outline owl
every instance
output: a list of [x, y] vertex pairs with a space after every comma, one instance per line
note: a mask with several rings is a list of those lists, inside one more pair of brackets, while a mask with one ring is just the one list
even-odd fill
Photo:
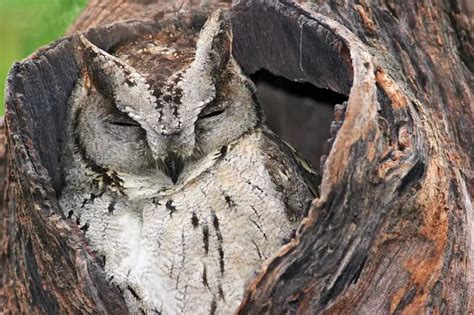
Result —
[[85, 235], [92, 252], [100, 257], [108, 280], [119, 288], [131, 313], [162, 314], [230, 314], [238, 308], [246, 282], [291, 234], [302, 217], [307, 201], [313, 199], [315, 193], [312, 173], [296, 156], [295, 152], [268, 128], [252, 81], [244, 75], [232, 54], [232, 38], [230, 24], [225, 12], [216, 11], [209, 17], [200, 31], [194, 27], [182, 28], [176, 24], [170, 24], [153, 34], [141, 37], [115, 48], [110, 54], [100, 49], [81, 36], [77, 53], [84, 59], [82, 73], [70, 97], [68, 105], [67, 134], [61, 161], [66, 183], [60, 197], [60, 204], [66, 216], [77, 223]]

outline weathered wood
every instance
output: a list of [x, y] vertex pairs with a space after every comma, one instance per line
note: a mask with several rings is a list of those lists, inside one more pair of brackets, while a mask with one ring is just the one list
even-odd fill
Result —
[[[299, 229], [295, 240], [281, 249], [248, 286], [240, 313], [283, 313], [296, 311], [300, 313], [358, 313], [362, 314], [412, 312], [466, 313], [472, 308], [473, 237], [469, 182], [472, 177], [469, 161], [472, 156], [472, 125], [471, 97], [468, 85], [471, 74], [462, 60], [462, 51], [455, 46], [460, 40], [446, 13], [459, 14], [454, 3], [404, 3], [394, 4], [364, 1], [361, 5], [333, 1], [320, 7], [308, 4], [303, 8], [288, 1], [242, 1], [233, 8], [235, 43], [235, 53], [249, 72], [262, 67], [286, 77], [305, 81], [345, 93], [344, 83], [352, 79], [346, 117], [325, 164], [320, 197]], [[406, 20], [412, 31], [403, 30], [399, 25]], [[332, 67], [326, 68], [326, 60], [330, 61]], [[347, 70], [347, 64], [352, 65], [352, 71]]]
[[88, 5], [84, 11], [67, 32], [70, 34], [79, 31], [86, 31], [91, 28], [95, 27], [127, 20], [154, 21], [159, 22], [163, 19], [172, 16], [181, 19], [185, 19], [189, 18], [192, 11], [200, 10], [207, 11], [214, 9], [221, 8], [225, 9], [229, 7], [230, 0], [179, 0], [175, 1], [161, 0], [119, 0], [115, 1], [107, 0], [90, 0]]
[[0, 292], [3, 303], [2, 307], [12, 313], [91, 313], [95, 311], [113, 313], [126, 311], [118, 290], [109, 285], [97, 259], [90, 251], [80, 230], [65, 220], [60, 212], [55, 189], [61, 187], [61, 176], [59, 172], [59, 144], [64, 136], [65, 103], [78, 75], [78, 69], [69, 51], [72, 47], [68, 41], [61, 41], [49, 49], [37, 54], [29, 60], [14, 66], [8, 80], [6, 120], [8, 145], [8, 178], [6, 206], [2, 210], [6, 234], [3, 239], [1, 258], [3, 281]]
[[[403, 1], [395, 3], [383, 0], [339, 1], [240, 0], [231, 7], [235, 56], [249, 74], [263, 68], [276, 75], [330, 89], [348, 97], [347, 109], [324, 165], [320, 199], [316, 199], [294, 238], [269, 260], [254, 279], [250, 279], [239, 314], [282, 313], [462, 313], [474, 312], [474, 213], [471, 205], [473, 152], [472, 73], [474, 65], [471, 23], [461, 11], [459, 1]], [[59, 158], [66, 102], [78, 75], [79, 65], [73, 54], [74, 40], [74, 35], [41, 50], [12, 69], [7, 88], [6, 135], [8, 142], [8, 177], [0, 217], [2, 221], [0, 263], [0, 309], [13, 313], [126, 313], [120, 293], [106, 282], [99, 260], [87, 245], [80, 230], [61, 215], [56, 197], [62, 186]], [[180, 20], [190, 24], [196, 11], [204, 12], [214, 6], [228, 6], [226, 2], [208, 1], [205, 8], [197, 1], [185, 1], [182, 5], [164, 1], [92, 1], [69, 32], [88, 30], [86, 36], [102, 49], [109, 50], [119, 43], [153, 31], [168, 20]], [[100, 26], [125, 19], [140, 20]], [[5, 159], [0, 159], [0, 176], [5, 168]]]

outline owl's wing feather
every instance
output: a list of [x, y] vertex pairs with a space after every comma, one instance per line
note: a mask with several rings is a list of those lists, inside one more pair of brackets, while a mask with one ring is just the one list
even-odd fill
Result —
[[299, 218], [304, 214], [309, 201], [319, 196], [318, 183], [320, 178], [318, 174], [306, 160], [296, 150], [267, 128], [264, 128], [263, 133], [264, 141], [263, 154], [267, 157], [266, 166], [269, 173], [278, 189], [282, 192], [283, 200], [287, 206], [290, 217]]
[[306, 158], [299, 153], [295, 148], [281, 138], [282, 146], [282, 150], [285, 150], [287, 154], [293, 158], [301, 173], [303, 177], [305, 182], [312, 193], [313, 197], [319, 197], [319, 193], [318, 184], [320, 181], [320, 175], [313, 167]]

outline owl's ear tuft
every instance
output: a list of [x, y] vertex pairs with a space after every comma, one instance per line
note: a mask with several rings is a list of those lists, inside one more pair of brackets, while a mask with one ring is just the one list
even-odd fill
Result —
[[216, 97], [216, 85], [229, 63], [231, 56], [232, 36], [230, 22], [225, 12], [218, 10], [210, 15], [203, 27], [200, 33], [196, 48], [195, 58], [183, 77], [183, 85], [189, 93], [183, 98], [184, 102], [194, 103], [199, 105], [197, 110], [212, 100]]
[[128, 109], [138, 102], [152, 106], [156, 101], [144, 77], [137, 72], [137, 71], [120, 60], [94, 45], [81, 34], [79, 40], [82, 51], [85, 71], [91, 82], [98, 91], [104, 96], [114, 101], [119, 110], [126, 112], [131, 111]]
[[197, 43], [196, 52], [195, 63], [202, 65], [205, 73], [215, 77], [221, 72], [228, 62], [231, 54], [232, 38], [231, 27], [230, 22], [225, 12], [221, 10], [217, 10], [211, 14], [202, 29]]

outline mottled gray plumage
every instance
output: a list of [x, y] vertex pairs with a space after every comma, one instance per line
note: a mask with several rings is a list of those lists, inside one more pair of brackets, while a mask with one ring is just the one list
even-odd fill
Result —
[[[105, 270], [111, 282], [120, 288], [132, 313], [139, 312], [169, 314], [229, 314], [238, 307], [246, 281], [256, 272], [259, 266], [279, 248], [300, 220], [307, 200], [313, 197], [307, 181], [308, 175], [296, 158], [292, 150], [266, 127], [253, 83], [243, 75], [231, 53], [231, 33], [225, 14], [217, 10], [209, 19], [198, 37], [195, 52], [188, 47], [170, 46], [170, 37], [157, 36], [128, 46], [140, 47], [144, 57], [168, 65], [160, 74], [147, 73], [147, 62], [137, 60], [124, 48], [115, 50], [115, 58], [81, 38], [86, 69], [70, 98], [66, 143], [63, 161], [66, 184], [60, 199], [65, 214], [79, 224], [94, 251], [103, 258]], [[187, 41], [194, 45], [197, 33]]]

